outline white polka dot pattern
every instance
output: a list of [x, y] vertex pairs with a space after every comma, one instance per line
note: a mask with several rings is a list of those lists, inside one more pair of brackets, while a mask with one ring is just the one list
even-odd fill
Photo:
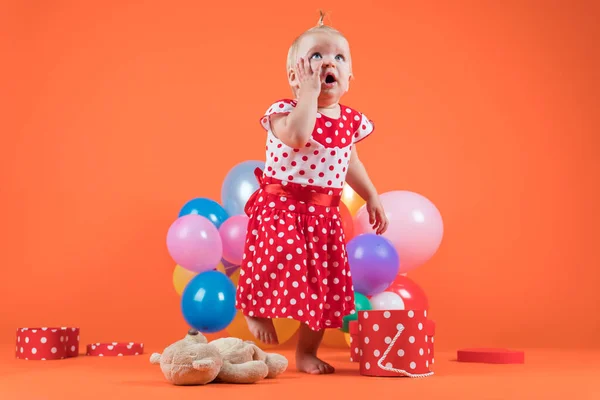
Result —
[[86, 355], [91, 356], [107, 357], [114, 356], [118, 357], [129, 356], [137, 356], [144, 353], [144, 343], [128, 342], [111, 342], [109, 343], [100, 343], [88, 344], [86, 347]]
[[[360, 373], [369, 376], [397, 376], [424, 377], [432, 374], [430, 367], [432, 363], [432, 356], [425, 350], [430, 348], [431, 343], [425, 341], [427, 329], [422, 328], [428, 326], [428, 322], [423, 312], [414, 312], [417, 310], [369, 310], [367, 319], [365, 316], [366, 312], [358, 312], [358, 323], [362, 328], [359, 332], [359, 342], [363, 355], [360, 360]], [[365, 367], [368, 362], [369, 368]]]
[[20, 359], [31, 360], [52, 360], [63, 359], [69, 357], [77, 357], [79, 352], [79, 328], [65, 327], [42, 327], [40, 328], [18, 328], [16, 340], [16, 357]]
[[[343, 318], [354, 310], [354, 296], [352, 280], [345, 245], [345, 237], [338, 208], [307, 204], [290, 197], [283, 198], [260, 189], [249, 216], [248, 231], [240, 272], [236, 297], [236, 306], [244, 315], [268, 318], [292, 318], [305, 323], [313, 330], [342, 327]], [[291, 192], [313, 190], [323, 193], [341, 194], [341, 189], [331, 189], [313, 186], [306, 188], [289, 181], [285, 186]], [[268, 184], [276, 179], [266, 176], [264, 181]]]
[[374, 129], [374, 125], [366, 116], [346, 106], [341, 105], [341, 115], [337, 120], [318, 113], [312, 136], [303, 148], [295, 149], [288, 146], [278, 139], [272, 129], [270, 121], [270, 115], [281, 113], [288, 114], [294, 109], [296, 101], [285, 99], [272, 104], [261, 119], [261, 124], [268, 132], [266, 151], [265, 175], [281, 180], [324, 187], [343, 188], [353, 145], [371, 134]]

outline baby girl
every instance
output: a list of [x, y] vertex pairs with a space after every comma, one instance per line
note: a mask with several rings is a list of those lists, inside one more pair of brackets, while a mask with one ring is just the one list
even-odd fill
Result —
[[249, 219], [247, 238], [237, 291], [236, 306], [246, 317], [250, 331], [262, 342], [268, 344], [279, 343], [272, 318], [289, 318], [301, 321], [296, 352], [296, 366], [298, 370], [313, 374], [333, 373], [335, 368], [316, 357], [325, 329], [341, 328], [344, 316], [354, 313], [354, 295], [339, 207], [342, 189], [346, 181], [365, 201], [373, 228], [379, 235], [386, 231], [388, 222], [377, 192], [358, 156], [356, 144], [374, 131], [374, 125], [364, 114], [338, 102], [348, 90], [352, 72], [352, 61], [348, 41], [340, 32], [324, 24], [322, 14], [318, 25], [301, 34], [289, 48], [287, 63], [288, 78], [294, 98], [280, 100], [272, 104], [260, 121], [267, 133], [265, 171], [255, 171], [260, 187], [245, 206]]

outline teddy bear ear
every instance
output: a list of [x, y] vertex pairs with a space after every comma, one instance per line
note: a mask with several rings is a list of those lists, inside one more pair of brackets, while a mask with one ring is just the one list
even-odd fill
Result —
[[152, 364], [160, 364], [161, 353], [153, 353], [150, 358], [151, 365]]

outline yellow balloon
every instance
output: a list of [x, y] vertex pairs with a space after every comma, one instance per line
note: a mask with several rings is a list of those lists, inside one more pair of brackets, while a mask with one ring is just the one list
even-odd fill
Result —
[[[238, 311], [230, 324], [226, 329], [228, 336], [235, 337], [244, 340], [249, 340], [257, 342], [257, 339], [249, 332], [245, 318], [242, 312]], [[277, 333], [279, 344], [283, 344], [292, 338], [300, 326], [300, 322], [292, 319], [284, 318], [273, 319], [274, 326]], [[236, 288], [239, 280], [239, 268], [230, 277]], [[262, 343], [256, 343], [262, 348], [266, 349], [276, 347], [275, 345], [266, 345]]]
[[178, 295], [182, 294], [186, 286], [192, 278], [198, 274], [196, 272], [190, 271], [178, 265], [176, 265], [173, 272], [173, 284], [176, 291]]
[[230, 275], [230, 279], [231, 279], [234, 285], [237, 288], [239, 280], [240, 274], [240, 268]]
[[349, 333], [344, 333], [344, 337], [346, 342], [349, 347], [351, 347], [351, 337]]
[[[199, 273], [192, 271], [190, 271], [178, 265], [177, 264], [173, 272], [173, 284], [176, 291], [181, 296], [186, 286], [192, 278], [193, 278]], [[221, 262], [217, 265], [216, 270], [221, 272], [225, 274], [225, 267]]]
[[356, 215], [359, 208], [365, 204], [365, 200], [364, 200], [346, 183], [343, 188], [341, 199], [342, 201], [347, 207], [349, 211], [352, 216]]
[[[235, 337], [244, 340], [250, 340], [256, 342], [261, 348], [266, 349], [276, 347], [275, 345], [267, 345], [263, 343], [258, 343], [258, 340], [249, 332], [245, 318], [241, 311], [238, 311], [230, 324], [226, 329], [228, 336]], [[295, 320], [286, 318], [277, 318], [272, 320], [277, 334], [279, 344], [283, 344], [291, 339], [299, 328], [300, 322]]]
[[339, 348], [346, 348], [350, 345], [347, 345], [344, 332], [338, 329], [327, 329], [325, 332], [322, 343], [324, 347]]
[[217, 265], [216, 270], [225, 274], [226, 274], [225, 268], [222, 262], [221, 262]]

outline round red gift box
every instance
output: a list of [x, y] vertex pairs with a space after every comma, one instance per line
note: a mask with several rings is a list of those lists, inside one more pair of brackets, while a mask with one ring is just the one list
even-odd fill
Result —
[[381, 376], [392, 377], [405, 376], [418, 378], [432, 375], [430, 368], [430, 360], [428, 352], [429, 340], [425, 326], [427, 322], [427, 310], [371, 310], [358, 312], [359, 338], [359, 345], [361, 350], [360, 363], [360, 374], [368, 376]]
[[349, 322], [350, 346], [350, 362], [359, 362], [360, 358], [360, 354], [359, 353], [360, 349], [359, 342], [359, 336], [358, 321], [354, 320]]
[[101, 357], [106, 356], [131, 356], [143, 354], [143, 350], [144, 346], [143, 343], [136, 343], [132, 342], [126, 343], [114, 342], [109, 343], [102, 343], [88, 344], [87, 347], [86, 355], [91, 356], [97, 356]]

